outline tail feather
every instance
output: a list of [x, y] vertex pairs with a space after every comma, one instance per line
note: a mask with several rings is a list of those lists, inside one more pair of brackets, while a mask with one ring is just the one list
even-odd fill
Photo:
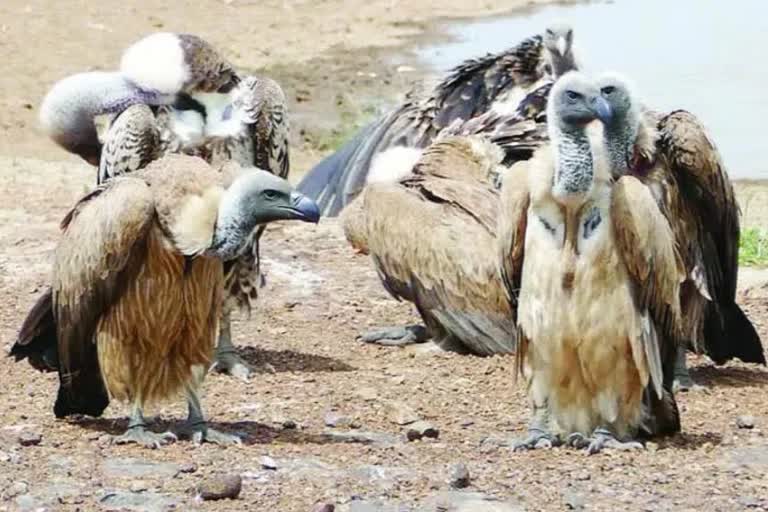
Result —
[[704, 334], [707, 355], [717, 364], [723, 364], [730, 359], [737, 358], [748, 363], [766, 364], [764, 349], [759, 335], [754, 326], [738, 305], [734, 302], [726, 305], [720, 304], [718, 313], [714, 304], [710, 305], [706, 315]]
[[52, 292], [49, 287], [44, 294], [39, 297], [24, 321], [18, 335], [17, 340], [8, 355], [14, 357], [17, 362], [26, 358], [35, 369], [45, 372], [58, 370], [58, 353], [55, 321], [53, 316], [52, 301]]

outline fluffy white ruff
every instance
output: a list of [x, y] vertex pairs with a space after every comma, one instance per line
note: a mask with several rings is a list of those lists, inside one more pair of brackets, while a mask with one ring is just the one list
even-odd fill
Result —
[[190, 71], [185, 59], [180, 40], [174, 33], [155, 33], [144, 38], [130, 46], [124, 53], [121, 60], [120, 69], [124, 76], [141, 88], [147, 90], [157, 91], [163, 94], [173, 94], [179, 92], [184, 84], [190, 77]]
[[409, 174], [423, 153], [421, 149], [397, 146], [386, 150], [374, 157], [367, 178], [367, 183], [378, 183], [395, 182]]

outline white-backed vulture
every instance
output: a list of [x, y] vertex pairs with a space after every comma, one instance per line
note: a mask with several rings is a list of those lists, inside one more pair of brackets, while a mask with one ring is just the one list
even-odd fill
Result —
[[594, 453], [605, 448], [634, 448], [643, 446], [631, 440], [642, 427], [657, 435], [680, 430], [679, 416], [671, 389], [676, 346], [682, 324], [679, 300], [680, 283], [684, 274], [671, 229], [648, 188], [631, 175], [613, 182], [606, 156], [590, 142], [587, 127], [596, 118], [608, 123], [611, 111], [595, 83], [575, 72], [566, 74], [553, 86], [547, 111], [551, 145], [542, 149], [529, 161], [514, 165], [503, 178], [500, 230], [502, 274], [518, 313], [518, 369], [525, 375], [534, 412], [528, 438], [517, 444], [516, 448], [534, 448], [552, 443], [563, 434], [569, 443]]
[[377, 330], [362, 336], [363, 341], [389, 345], [399, 345], [431, 339], [445, 349], [484, 355], [514, 351], [515, 326], [499, 273], [495, 240], [498, 205], [498, 193], [488, 179], [503, 158], [501, 149], [479, 137], [449, 137], [431, 145], [416, 163], [412, 173], [396, 183], [370, 183], [342, 214], [341, 218], [347, 238], [355, 249], [371, 256], [384, 286], [394, 298], [413, 302], [427, 327], [415, 326]]
[[[614, 177], [633, 175], [648, 186], [671, 226], [686, 269], [686, 279], [681, 288], [681, 299], [687, 344], [699, 353], [706, 353], [717, 365], [737, 357], [746, 362], [765, 364], [766, 360], [760, 338], [751, 322], [735, 302], [738, 270], [738, 252], [740, 232], [738, 207], [731, 182], [718, 151], [701, 124], [692, 113], [681, 110], [663, 114], [644, 110], [635, 98], [628, 81], [612, 72], [597, 79], [603, 96], [612, 106], [614, 115], [603, 134]], [[693, 385], [685, 364], [686, 346], [680, 346], [676, 370], [676, 385], [685, 390]]]
[[[113, 74], [120, 83], [128, 81], [141, 90], [157, 90], [176, 93], [172, 101], [161, 103], [146, 101], [139, 95], [122, 97], [121, 109], [109, 108], [116, 115], [107, 131], [100, 159], [97, 182], [140, 169], [161, 155], [172, 153], [184, 153], [203, 157], [214, 166], [233, 161], [247, 167], [254, 166], [285, 178], [289, 170], [288, 127], [286, 99], [278, 83], [266, 77], [242, 76], [208, 43], [196, 36], [160, 33], [145, 37], [125, 50], [121, 64], [121, 72]], [[238, 307], [250, 313], [263, 279], [260, 269], [259, 241], [265, 227], [261, 226], [237, 259], [226, 264], [228, 293], [223, 312], [216, 368], [243, 378], [249, 376], [250, 368], [238, 355], [231, 341], [230, 316], [232, 308]], [[42, 118], [55, 120], [55, 139], [73, 139], [93, 128], [93, 114], [102, 111], [110, 98], [120, 92], [88, 78], [87, 74], [78, 79], [64, 79], [74, 82], [68, 87], [54, 86], [44, 103]]]
[[[60, 384], [54, 410], [57, 417], [79, 414], [99, 416], [112, 398], [129, 402], [131, 409], [128, 430], [118, 441], [157, 446], [173, 439], [172, 433], [156, 434], [146, 430], [143, 407], [183, 392], [187, 398], [190, 415], [185, 429], [197, 441], [236, 442], [238, 438], [207, 429], [199, 398], [199, 388], [214, 353], [222, 297], [224, 276], [222, 262], [236, 258], [256, 227], [272, 221], [293, 219], [317, 222], [320, 210], [312, 200], [294, 191], [285, 180], [258, 169], [244, 170], [224, 189], [225, 176], [197, 157], [169, 155], [130, 175], [113, 178], [82, 198], [62, 221], [62, 235], [55, 254], [51, 290], [32, 308], [11, 354], [18, 359], [28, 357], [35, 368], [59, 370]], [[53, 346], [57, 355], [55, 365], [50, 365]]]
[[[324, 216], [335, 216], [358, 195], [368, 181], [374, 158], [382, 152], [400, 147], [415, 148], [426, 148], [441, 131], [458, 120], [466, 121], [489, 111], [507, 115], [516, 111], [521, 101], [530, 91], [572, 69], [577, 68], [572, 49], [573, 33], [571, 27], [558, 25], [546, 29], [543, 35], [529, 37], [508, 50], [463, 62], [437, 83], [416, 84], [399, 107], [370, 124], [337, 151], [316, 165], [302, 180], [297, 188], [319, 202]], [[401, 176], [391, 175], [389, 181], [395, 181]]]

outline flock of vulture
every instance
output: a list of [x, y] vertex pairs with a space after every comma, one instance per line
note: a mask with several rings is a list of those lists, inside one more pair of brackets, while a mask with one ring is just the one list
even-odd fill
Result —
[[[250, 370], [238, 355], [230, 336], [230, 315], [235, 308], [250, 310], [261, 286], [259, 242], [267, 223], [282, 220], [319, 221], [320, 215], [339, 216], [353, 249], [370, 256], [384, 287], [395, 299], [413, 302], [424, 324], [379, 329], [362, 335], [363, 341], [391, 346], [431, 340], [444, 349], [479, 355], [514, 353], [516, 374], [524, 380], [533, 410], [527, 437], [515, 444], [518, 450], [565, 444], [589, 451], [640, 448], [639, 438], [674, 433], [682, 428], [674, 394], [693, 385], [685, 364], [687, 349], [706, 354], [718, 365], [734, 358], [765, 365], [764, 349], [755, 328], [735, 302], [738, 267], [739, 213], [731, 183], [716, 148], [697, 119], [687, 111], [657, 112], [640, 103], [627, 80], [612, 72], [590, 77], [578, 69], [570, 26], [555, 25], [504, 52], [466, 61], [438, 80], [416, 84], [399, 107], [367, 126], [344, 146], [314, 167], [294, 190], [285, 179], [289, 171], [288, 122], [285, 97], [279, 85], [266, 77], [244, 76], [207, 42], [193, 35], [160, 33], [147, 36], [125, 50], [118, 71], [79, 73], [55, 83], [39, 109], [43, 127], [56, 143], [97, 167], [97, 187], [77, 202], [62, 222], [51, 283], [26, 317], [11, 355], [43, 371], [58, 371], [60, 384], [54, 408], [57, 418], [74, 414], [101, 415], [112, 398], [130, 403], [130, 425], [117, 440], [156, 447], [176, 439], [176, 434], [148, 431], [144, 406], [185, 393], [190, 415], [180, 432], [198, 442], [239, 443], [239, 438], [207, 427], [197, 391], [210, 367], [245, 378]], [[100, 134], [96, 119], [106, 114], [111, 121]]]

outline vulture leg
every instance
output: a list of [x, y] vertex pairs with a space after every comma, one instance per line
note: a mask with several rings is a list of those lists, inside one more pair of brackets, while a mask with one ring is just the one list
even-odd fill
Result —
[[385, 346], [404, 346], [413, 344], [424, 343], [430, 339], [425, 326], [416, 324], [404, 326], [379, 329], [371, 331], [359, 336], [359, 340], [365, 343], [377, 344]]
[[117, 444], [124, 444], [135, 443], [148, 448], [158, 448], [163, 445], [174, 442], [178, 439], [172, 432], [154, 433], [146, 430], [147, 424], [146, 420], [143, 415], [142, 407], [138, 402], [134, 402], [131, 407], [131, 412], [128, 427], [124, 434], [115, 438], [114, 441]]
[[581, 447], [586, 444], [587, 453], [590, 455], [599, 453], [605, 449], [620, 450], [624, 451], [644, 449], [644, 445], [636, 441], [629, 441], [623, 442], [618, 440], [614, 434], [607, 428], [598, 427], [593, 433], [590, 439], [585, 439], [578, 433], [569, 435], [569, 444], [576, 447]]
[[682, 344], [678, 346], [674, 370], [674, 378], [673, 389], [675, 392], [680, 391], [686, 391], [699, 389], [702, 387], [695, 383], [691, 377], [688, 369], [686, 357], [687, 353], [686, 344]]
[[513, 442], [513, 451], [518, 451], [538, 449], [551, 448], [558, 444], [558, 439], [549, 431], [550, 417], [549, 410], [546, 403], [543, 405], [533, 405], [533, 417], [529, 425], [527, 438]]
[[201, 366], [199, 371], [195, 371], [196, 375], [192, 382], [187, 385], [185, 389], [188, 403], [188, 418], [186, 424], [181, 428], [181, 432], [185, 437], [189, 437], [196, 445], [205, 442], [222, 445], [242, 444], [242, 440], [238, 436], [224, 433], [208, 427], [207, 423], [203, 414], [199, 391], [205, 374], [204, 370]]
[[231, 313], [226, 306], [221, 318], [219, 338], [216, 353], [215, 367], [220, 373], [225, 373], [243, 380], [247, 381], [252, 372], [250, 365], [240, 357], [231, 339]]

